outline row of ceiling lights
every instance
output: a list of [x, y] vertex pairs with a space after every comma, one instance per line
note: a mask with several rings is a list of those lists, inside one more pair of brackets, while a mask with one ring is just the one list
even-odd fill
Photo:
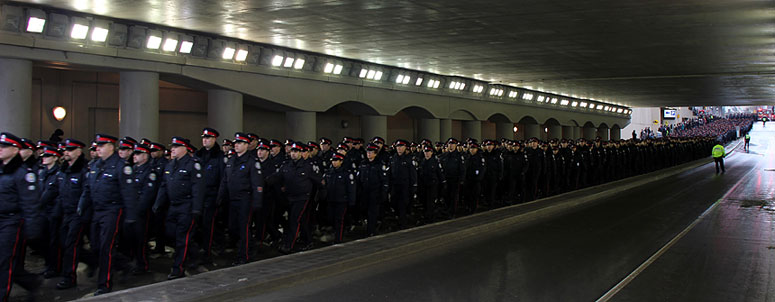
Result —
[[3, 30], [20, 32], [24, 20], [26, 24], [24, 31], [53, 38], [62, 38], [69, 37], [71, 41], [97, 46], [105, 46], [126, 47], [172, 55], [180, 54], [226, 60], [238, 63], [251, 63], [295, 70], [321, 71], [326, 74], [340, 75], [345, 74], [368, 80], [381, 81], [387, 77], [396, 84], [420, 86], [438, 90], [444, 80], [448, 83], [447, 88], [452, 91], [469, 91], [474, 94], [483, 95], [485, 86], [489, 86], [488, 95], [499, 99], [508, 90], [507, 98], [517, 99], [521, 92], [521, 99], [541, 103], [565, 106], [621, 114], [631, 114], [631, 110], [623, 107], [578, 100], [559, 99], [555, 96], [544, 96], [532, 91], [501, 85], [478, 83], [474, 80], [451, 78], [411, 71], [365, 65], [358, 63], [348, 63], [340, 59], [324, 58], [269, 48], [226, 41], [224, 40], [151, 29], [136, 25], [130, 26], [92, 18], [72, 17], [57, 13], [47, 13], [40, 9], [4, 5], [2, 8]]

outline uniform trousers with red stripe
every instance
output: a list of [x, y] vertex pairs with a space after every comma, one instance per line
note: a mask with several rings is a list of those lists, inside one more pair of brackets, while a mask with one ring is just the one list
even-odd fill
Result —
[[151, 216], [150, 217], [151, 210], [144, 210], [143, 212], [137, 215], [137, 220], [127, 226], [127, 231], [128, 233], [126, 237], [130, 241], [131, 253], [136, 263], [136, 268], [147, 271], [149, 270], [148, 251], [148, 235]]
[[195, 241], [196, 229], [195, 220], [190, 211], [190, 205], [186, 203], [179, 204], [170, 206], [167, 215], [165, 230], [168, 238], [174, 238], [175, 244], [175, 252], [173, 257], [172, 274], [180, 274], [185, 272], [185, 264], [188, 260], [195, 262], [198, 257], [199, 248]]
[[333, 222], [333, 226], [335, 233], [334, 243], [342, 243], [344, 230], [345, 218], [348, 206], [346, 201], [333, 201], [329, 200], [327, 204], [327, 208], [329, 220]]
[[116, 263], [115, 259], [117, 252], [115, 247], [120, 233], [121, 225], [123, 225], [124, 213], [124, 209], [95, 209], [93, 218], [91, 224], [91, 232], [92, 248], [98, 255], [99, 261], [98, 288], [103, 289], [112, 289], [112, 282], [115, 275], [111, 272], [115, 267]]
[[25, 241], [22, 229], [24, 221], [19, 216], [14, 217], [0, 217], [0, 242], [4, 243], [0, 245], [0, 301], [8, 301], [13, 283], [16, 283], [29, 290], [33, 287], [35, 276], [29, 273], [23, 272], [23, 255], [25, 251]]
[[286, 249], [292, 250], [295, 246], [295, 242], [299, 237], [301, 230], [307, 226], [304, 217], [305, 212], [309, 210], [309, 194], [303, 198], [289, 198], [289, 219], [288, 223], [289, 225], [288, 232], [284, 234], [284, 245]]
[[77, 281], [76, 277], [76, 273], [82, 252], [83, 240], [89, 224], [84, 218], [74, 213], [65, 213], [63, 217], [62, 226], [60, 230], [60, 245], [63, 250], [63, 265], [62, 276], [65, 278], [70, 278], [73, 282]]
[[252, 235], [251, 237], [252, 230], [250, 226], [253, 213], [252, 202], [248, 199], [243, 199], [241, 200], [231, 200], [229, 204], [229, 230], [232, 235], [232, 238], [237, 238], [237, 261], [247, 262], [251, 260], [250, 257], [252, 246]]

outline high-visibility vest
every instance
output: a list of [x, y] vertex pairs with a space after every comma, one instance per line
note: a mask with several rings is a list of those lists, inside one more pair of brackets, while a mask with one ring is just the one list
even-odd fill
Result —
[[715, 158], [723, 157], [725, 155], [725, 151], [723, 146], [720, 144], [718, 144], [714, 146], [712, 152], [712, 156]]
[[748, 134], [746, 134], [745, 137], [746, 140], [750, 140], [750, 135]]

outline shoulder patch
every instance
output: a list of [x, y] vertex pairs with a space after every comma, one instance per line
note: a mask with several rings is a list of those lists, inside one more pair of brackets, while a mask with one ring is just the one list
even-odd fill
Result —
[[36, 189], [35, 185], [29, 185], [27, 189], [30, 191], [34, 191]]
[[133, 171], [131, 167], [129, 166], [125, 166], [123, 170], [123, 173], [126, 175], [131, 175]]
[[29, 183], [35, 183], [36, 181], [36, 175], [34, 173], [30, 172], [25, 175], [25, 180]]
[[197, 173], [196, 176], [197, 178], [201, 178], [202, 177], [201, 173]]
[[201, 166], [200, 163], [196, 162], [194, 163], [194, 167], [197, 171], [201, 170]]
[[228, 157], [224, 157], [223, 160], [224, 163], [227, 163], [228, 161]]
[[349, 178], [350, 180], [354, 180], [354, 178], [353, 174], [349, 174]]
[[151, 181], [155, 181], [157, 177], [155, 172], [154, 174], [153, 172], [149, 174], [149, 178]]

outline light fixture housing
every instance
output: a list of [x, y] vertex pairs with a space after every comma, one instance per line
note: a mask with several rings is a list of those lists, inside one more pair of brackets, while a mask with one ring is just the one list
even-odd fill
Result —
[[106, 21], [100, 20], [94, 20], [92, 23], [91, 33], [89, 38], [91, 43], [97, 43], [102, 44], [106, 42], [109, 34], [110, 23]]
[[26, 31], [33, 33], [42, 33], [45, 27], [47, 20], [45, 12], [39, 9], [29, 8], [31, 9], [27, 9], [27, 14]]
[[78, 40], [84, 40], [87, 38], [90, 28], [90, 22], [84, 18], [78, 17], [72, 17], [71, 20], [72, 25], [70, 29], [70, 33], [69, 35], [71, 39]]
[[66, 116], [67, 113], [65, 108], [61, 106], [57, 106], [53, 108], [52, 109], [52, 114], [54, 118], [58, 121], [62, 121]]
[[161, 46], [164, 37], [161, 31], [157, 30], [149, 30], [147, 33], [147, 39], [145, 45], [146, 48], [150, 50], [158, 50]]
[[[69, 36], [71, 31], [68, 32], [69, 28], [71, 30], [72, 28], [69, 17], [65, 15], [56, 13], [50, 13], [46, 22], [45, 30], [45, 34], [47, 37], [58, 38], [65, 38]], [[73, 18], [81, 25], [88, 25], [88, 21], [82, 18]]]

